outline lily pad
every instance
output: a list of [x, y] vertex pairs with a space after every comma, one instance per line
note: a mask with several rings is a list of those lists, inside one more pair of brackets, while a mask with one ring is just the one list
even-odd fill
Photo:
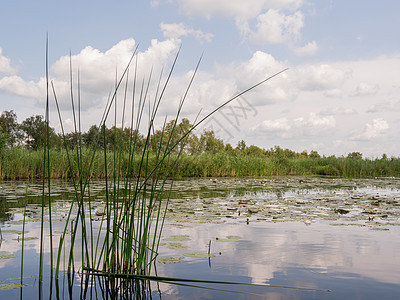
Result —
[[189, 241], [191, 240], [189, 236], [190, 235], [172, 235], [171, 237], [163, 239], [165, 241]]
[[161, 263], [166, 264], [178, 263], [183, 262], [183, 257], [162, 257], [157, 260]]
[[[38, 237], [24, 237], [24, 241], [34, 240], [38, 239]], [[17, 237], [19, 238], [15, 238], [12, 240], [19, 240], [17, 241], [21, 240], [22, 242], [22, 237]]]
[[184, 255], [188, 257], [200, 258], [204, 258], [215, 257], [215, 255], [206, 253], [204, 252], [193, 252], [189, 253], [185, 253]]
[[15, 284], [11, 283], [9, 284], [0, 284], [0, 290], [5, 290], [19, 288], [26, 286], [27, 285], [21, 284]]
[[172, 249], [185, 249], [190, 247], [183, 245], [180, 243], [169, 243], [167, 247], [167, 248]]
[[15, 254], [1, 254], [0, 257], [0, 259], [5, 259], [17, 257], [17, 255]]

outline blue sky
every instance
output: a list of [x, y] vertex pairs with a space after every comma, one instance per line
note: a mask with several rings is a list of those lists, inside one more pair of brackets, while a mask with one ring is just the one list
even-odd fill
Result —
[[[98, 123], [108, 95], [113, 85], [116, 70], [122, 70], [133, 49], [138, 45], [141, 75], [146, 77], [152, 65], [156, 74], [162, 66], [169, 66], [181, 45], [182, 51], [160, 113], [172, 117], [199, 57], [204, 54], [200, 69], [190, 93], [183, 115], [193, 120], [200, 109], [203, 114], [236, 93], [272, 74], [286, 68], [290, 68], [284, 73], [215, 115], [205, 126], [212, 129], [225, 141], [235, 145], [240, 140], [266, 148], [276, 145], [298, 151], [315, 150], [326, 155], [344, 155], [357, 150], [370, 157], [380, 157], [384, 152], [390, 156], [399, 156], [400, 138], [398, 130], [400, 105], [400, 17], [400, 1], [259, 0], [160, 0], [154, 1], [69, 1], [64, 3], [53, 1], [4, 1], [0, 14], [0, 110], [15, 110], [19, 122], [34, 114], [44, 114], [45, 39], [48, 32], [50, 45], [50, 77], [54, 82], [61, 104], [64, 124], [71, 131], [73, 127], [68, 94], [69, 54], [71, 50], [74, 70], [80, 69], [84, 129]], [[52, 114], [52, 125], [57, 128], [56, 116]]]

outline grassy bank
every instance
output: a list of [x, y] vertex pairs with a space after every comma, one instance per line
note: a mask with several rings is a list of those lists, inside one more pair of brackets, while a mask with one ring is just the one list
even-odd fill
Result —
[[[263, 157], [228, 152], [206, 153], [192, 155], [182, 154], [175, 176], [182, 177], [217, 177], [293, 175], [327, 175], [354, 178], [386, 176], [400, 176], [400, 158], [380, 159], [356, 159], [348, 157], [295, 158]], [[23, 148], [13, 148], [3, 153], [0, 165], [0, 179], [5, 180], [28, 179], [43, 178], [43, 151], [34, 151]], [[68, 164], [66, 150], [50, 150], [51, 176], [56, 179], [66, 179], [71, 178], [72, 174], [77, 174], [78, 163], [72, 160], [72, 172]], [[104, 153], [99, 151], [95, 156], [91, 170], [90, 177], [100, 179], [105, 178]], [[117, 165], [121, 165], [120, 174], [126, 174], [129, 157], [127, 152], [122, 152], [121, 161]], [[114, 170], [114, 153], [108, 152], [107, 169]], [[135, 167], [131, 169], [131, 177], [137, 176], [136, 172], [139, 168], [140, 156]], [[150, 155], [148, 168], [153, 168], [157, 158]], [[82, 149], [83, 161], [89, 156], [87, 150]], [[109, 172], [107, 177], [115, 177], [115, 172]], [[164, 170], [169, 170], [167, 165]]]

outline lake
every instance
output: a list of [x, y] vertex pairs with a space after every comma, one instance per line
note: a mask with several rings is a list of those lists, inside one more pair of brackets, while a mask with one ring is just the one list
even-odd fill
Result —
[[[160, 276], [222, 282], [226, 283], [181, 282], [177, 284], [161, 282], [151, 282], [148, 286], [115, 297], [130, 297], [140, 299], [389, 299], [397, 299], [400, 291], [400, 180], [396, 178], [368, 179], [353, 180], [322, 177], [270, 177], [266, 178], [217, 178], [177, 180], [173, 185], [154, 273]], [[49, 279], [49, 245], [45, 245], [45, 275], [42, 285], [38, 280], [40, 236], [41, 194], [41, 183], [1, 182], [0, 187], [0, 220], [2, 236], [0, 251], [0, 299], [14, 299], [63, 298], [67, 297], [92, 299], [113, 298], [108, 294], [105, 282], [97, 279], [85, 280], [80, 273], [81, 260], [78, 252], [75, 257], [76, 272], [70, 279], [65, 273], [57, 283]], [[56, 250], [73, 190], [70, 183], [54, 181], [52, 188], [53, 246]], [[92, 205], [93, 215], [104, 208], [104, 182], [97, 181], [90, 186], [91, 197], [97, 201]], [[23, 282], [24, 286], [20, 288], [21, 266], [21, 235], [25, 202], [27, 204], [24, 247]], [[94, 221], [95, 226], [101, 226], [100, 218]]]

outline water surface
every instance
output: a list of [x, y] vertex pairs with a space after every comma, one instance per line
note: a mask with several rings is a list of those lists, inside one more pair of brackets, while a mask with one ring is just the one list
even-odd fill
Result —
[[[157, 274], [163, 276], [256, 284], [260, 286], [206, 285], [207, 289], [162, 283], [158, 284], [153, 283], [143, 298], [169, 299], [260, 299], [260, 295], [274, 299], [396, 299], [400, 293], [400, 188], [400, 182], [397, 178], [352, 180], [317, 177], [273, 177], [269, 178], [211, 179], [193, 179], [176, 181], [173, 187], [156, 267]], [[39, 261], [40, 212], [41, 183], [5, 182], [0, 184], [0, 221], [2, 232], [1, 254], [8, 254], [17, 256], [0, 259], [0, 285], [20, 282], [21, 240], [23, 205], [27, 203], [26, 237], [24, 255], [24, 287], [0, 291], [0, 298], [14, 298], [37, 299], [40, 290], [42, 297], [72, 295], [77, 298], [81, 297], [81, 277], [75, 273], [73, 289], [69, 291], [66, 276], [59, 284], [59, 291], [47, 280], [40, 289], [37, 278]], [[52, 188], [54, 237], [58, 241], [73, 189], [68, 183], [56, 182]], [[102, 207], [104, 198], [104, 182], [97, 182], [91, 186], [91, 194], [96, 203], [93, 207], [93, 211]], [[209, 250], [212, 257], [194, 257], [193, 253], [208, 254]], [[176, 263], [164, 263], [172, 257]], [[80, 263], [77, 254], [76, 265]]]

